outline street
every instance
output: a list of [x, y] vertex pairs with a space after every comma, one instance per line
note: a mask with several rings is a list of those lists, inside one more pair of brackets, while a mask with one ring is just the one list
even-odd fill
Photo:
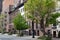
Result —
[[0, 34], [0, 40], [38, 40], [36, 38], [32, 38], [31, 36], [22, 37], [18, 37], [10, 35], [6, 35]]
[[52, 40], [60, 40], [60, 38], [52, 38]]

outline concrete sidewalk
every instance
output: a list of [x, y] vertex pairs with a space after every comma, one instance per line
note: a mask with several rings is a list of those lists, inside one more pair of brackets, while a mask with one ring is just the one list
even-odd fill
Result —
[[37, 38], [40, 36], [35, 36], [35, 38], [32, 38], [32, 36], [27, 36], [19, 37], [14, 34], [12, 35], [4, 34], [0, 34], [0, 39], [9, 39], [13, 40], [11, 39], [16, 40], [39, 40]]

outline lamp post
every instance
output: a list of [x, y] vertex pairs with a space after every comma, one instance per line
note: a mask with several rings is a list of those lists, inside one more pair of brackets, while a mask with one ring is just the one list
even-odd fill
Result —
[[[34, 27], [34, 18], [32, 18], [32, 38], [35, 38]], [[31, 6], [32, 4], [32, 0], [31, 1]], [[33, 7], [32, 5], [31, 7]]]
[[34, 29], [34, 21], [32, 19], [32, 38], [35, 38]]

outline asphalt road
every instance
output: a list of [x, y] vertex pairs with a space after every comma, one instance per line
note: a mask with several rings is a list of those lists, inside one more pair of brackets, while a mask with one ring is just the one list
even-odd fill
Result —
[[60, 38], [52, 38], [52, 40], [60, 40]]
[[10, 35], [6, 35], [0, 34], [0, 40], [36, 40], [36, 38], [33, 39], [32, 37], [18, 37]]

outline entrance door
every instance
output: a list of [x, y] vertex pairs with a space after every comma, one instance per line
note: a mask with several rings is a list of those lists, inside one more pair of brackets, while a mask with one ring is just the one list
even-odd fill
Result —
[[37, 30], [37, 36], [39, 36], [39, 30]]
[[53, 31], [53, 37], [56, 37], [56, 31]]
[[29, 30], [29, 35], [33, 35], [31, 33], [31, 30]]
[[58, 36], [60, 39], [60, 32], [59, 30]]

